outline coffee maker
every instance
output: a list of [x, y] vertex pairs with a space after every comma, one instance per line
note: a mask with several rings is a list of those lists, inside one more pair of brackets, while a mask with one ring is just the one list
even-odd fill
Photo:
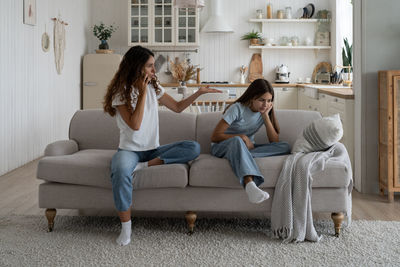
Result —
[[289, 78], [290, 72], [288, 72], [288, 67], [285, 65], [282, 64], [276, 68], [276, 75], [275, 82], [278, 83], [289, 83]]

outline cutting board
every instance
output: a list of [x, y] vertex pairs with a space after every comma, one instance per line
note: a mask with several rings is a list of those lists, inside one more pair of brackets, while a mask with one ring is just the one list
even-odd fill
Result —
[[255, 80], [263, 77], [262, 72], [263, 74], [263, 69], [261, 55], [260, 53], [254, 53], [252, 56], [251, 61], [249, 67], [249, 73], [248, 78], [249, 82], [253, 82]]

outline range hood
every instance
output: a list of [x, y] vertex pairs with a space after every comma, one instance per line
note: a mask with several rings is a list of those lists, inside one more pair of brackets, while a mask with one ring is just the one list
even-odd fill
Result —
[[211, 9], [210, 16], [205, 24], [201, 30], [201, 32], [216, 33], [222, 33], [233, 32], [233, 30], [227, 23], [224, 18], [222, 14], [221, 3], [222, 0], [210, 0], [210, 7]]

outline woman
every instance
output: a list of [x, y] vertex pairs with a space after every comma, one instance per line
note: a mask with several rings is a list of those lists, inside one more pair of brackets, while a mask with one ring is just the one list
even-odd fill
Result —
[[150, 50], [140, 46], [133, 46], [124, 56], [120, 64], [119, 69], [108, 87], [104, 102], [104, 110], [112, 116], [116, 116], [117, 124], [120, 130], [120, 136], [119, 149], [112, 159], [111, 166], [111, 176], [113, 195], [116, 208], [122, 224], [122, 230], [116, 242], [120, 245], [126, 245], [130, 243], [131, 229], [132, 181], [134, 172], [139, 169], [162, 164], [185, 163], [196, 158], [200, 152], [199, 143], [192, 141], [183, 141], [161, 146], [159, 144], [158, 101], [165, 106], [175, 112], [181, 112], [186, 108], [199, 96], [206, 93], [221, 92], [207, 87], [202, 87], [194, 94], [179, 102], [175, 101], [159, 84], [155, 74], [154, 55]]
[[[223, 117], [216, 126], [211, 138], [212, 143], [211, 154], [220, 158], [226, 158], [229, 162], [236, 176], [244, 187], [249, 199], [250, 203], [260, 203], [269, 198], [270, 195], [257, 187], [264, 182], [264, 178], [260, 172], [254, 158], [281, 155], [290, 153], [290, 146], [285, 142], [279, 142], [279, 125], [273, 107], [274, 91], [270, 83], [263, 79], [258, 79], [253, 81], [241, 97], [238, 99], [224, 111]], [[265, 125], [267, 135], [270, 143], [266, 144], [254, 144], [254, 135], [262, 125]]]

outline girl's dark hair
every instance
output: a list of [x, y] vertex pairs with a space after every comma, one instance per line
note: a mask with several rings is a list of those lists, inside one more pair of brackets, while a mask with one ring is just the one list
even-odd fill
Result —
[[[260, 97], [266, 93], [270, 93], [272, 96], [272, 103], [274, 100], [274, 91], [272, 86], [267, 80], [263, 79], [255, 79], [249, 86], [246, 90], [234, 103], [238, 102], [248, 107], [250, 107], [252, 103], [252, 100], [254, 100]], [[273, 109], [273, 106], [268, 115], [275, 130], [279, 135], [280, 128], [277, 120], [275, 116], [274, 107]], [[231, 105], [230, 105], [224, 110], [224, 114], [226, 111]]]
[[[119, 66], [118, 70], [114, 76], [107, 89], [103, 104], [104, 111], [108, 113], [112, 116], [116, 115], [116, 111], [112, 104], [114, 98], [118, 95], [121, 101], [125, 102], [128, 109], [133, 114], [133, 110], [131, 105], [132, 99], [132, 90], [134, 90], [133, 95], [134, 97], [133, 102], [137, 101], [137, 98], [139, 94], [138, 87], [141, 80], [140, 77], [146, 63], [151, 56], [154, 57], [154, 54], [148, 49], [141, 46], [134, 46], [129, 49], [124, 56]], [[158, 95], [162, 90], [158, 87], [158, 82], [157, 77], [151, 80], [151, 83], [155, 89]]]

